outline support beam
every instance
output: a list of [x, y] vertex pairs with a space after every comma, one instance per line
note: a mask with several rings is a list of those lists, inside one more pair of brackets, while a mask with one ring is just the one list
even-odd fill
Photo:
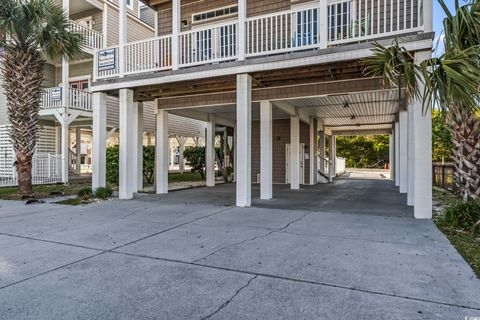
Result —
[[333, 135], [331, 135], [328, 137], [329, 141], [329, 161], [330, 159], [329, 168], [329, 176], [330, 178], [335, 177], [336, 173], [335, 172], [335, 158], [334, 143], [335, 139]]
[[62, 162], [61, 169], [62, 182], [66, 184], [67, 182], [68, 184], [69, 162], [69, 133], [68, 122], [65, 120], [61, 122], [61, 158]]
[[106, 104], [107, 96], [105, 93], [97, 92], [92, 94], [93, 120], [93, 130], [92, 145], [93, 149], [92, 162], [92, 188], [95, 192], [97, 188], [106, 186], [106, 154], [107, 114], [106, 110], [107, 108]]
[[126, 57], [125, 50], [125, 46], [127, 42], [127, 27], [128, 21], [126, 4], [126, 0], [118, 0], [119, 10], [119, 31], [118, 29], [119, 35], [118, 37], [119, 41], [119, 76], [120, 78], [124, 77], [125, 73]]
[[319, 0], [319, 13], [320, 11], [319, 18], [319, 28], [320, 32], [319, 37], [319, 44], [321, 49], [323, 49], [327, 48], [328, 38], [328, 34], [329, 30], [328, 25], [328, 15], [324, 13], [328, 12], [327, 1], [328, 0]]
[[79, 174], [81, 173], [81, 130], [80, 128], [76, 128], [76, 148], [75, 152], [76, 154], [76, 164], [75, 162], [76, 168], [76, 173]]
[[185, 137], [181, 136], [176, 136], [177, 141], [179, 145], [179, 172], [183, 174], [185, 170], [185, 163], [184, 156], [183, 154], [185, 150], [186, 140], [187, 140]]
[[238, 48], [238, 60], [242, 61], [245, 60], [246, 50], [246, 29], [247, 7], [247, 0], [238, 0], [238, 37], [239, 41]]
[[415, 124], [415, 110], [413, 109], [417, 107], [413, 102], [409, 107], [407, 113], [407, 144], [408, 142], [407, 151], [407, 176], [408, 174], [407, 183], [407, 204], [412, 207], [414, 204], [415, 191], [414, 186], [414, 171], [413, 169], [415, 165], [415, 134], [414, 130]]
[[121, 89], [119, 93], [119, 131], [120, 135], [119, 158], [119, 199], [133, 199], [133, 193], [136, 192], [137, 186], [136, 149], [135, 149], [137, 138], [134, 122], [135, 122], [136, 115], [133, 98], [133, 91], [129, 89]]
[[395, 179], [394, 178], [395, 183], [395, 186], [399, 187], [400, 185], [399, 180], [400, 182], [400, 137], [399, 126], [399, 122], [397, 121], [394, 126], [394, 132], [395, 132], [394, 136], [395, 142], [394, 140], [394, 144], [395, 150], [394, 148], [394, 153], [395, 175], [394, 173]]
[[157, 125], [156, 148], [156, 194], [164, 194], [168, 193], [168, 168], [169, 164], [168, 151], [169, 147], [168, 124], [168, 112], [164, 110], [159, 110], [157, 114]]
[[134, 105], [135, 111], [134, 109], [135, 117], [135, 126], [134, 130], [136, 133], [137, 138], [135, 142], [135, 147], [134, 145], [136, 155], [135, 156], [136, 163], [135, 165], [137, 172], [137, 184], [136, 188], [134, 192], [141, 191], [143, 190], [143, 142], [144, 138], [143, 129], [143, 119], [144, 109], [143, 102], [136, 102]]
[[215, 114], [209, 114], [208, 117], [207, 127], [206, 134], [206, 186], [211, 187], [215, 186], [215, 127]]
[[300, 188], [300, 169], [299, 171], [300, 165], [300, 118], [297, 116], [291, 116], [290, 119], [290, 187], [292, 190], [296, 190]]
[[318, 149], [317, 142], [317, 120], [313, 118], [310, 119], [309, 146], [309, 185], [313, 185], [317, 184], [317, 147]]
[[[428, 106], [427, 112], [423, 113], [422, 102], [417, 100], [413, 104], [413, 127], [415, 140], [414, 151], [414, 188], [415, 192], [414, 203], [414, 216], [418, 219], [432, 219], [432, 151], [431, 147], [432, 139], [432, 130], [431, 105]], [[415, 63], [417, 64], [431, 57], [431, 51], [415, 52]], [[423, 90], [423, 82], [419, 83], [421, 93]]]
[[251, 204], [251, 128], [252, 106], [251, 100], [252, 90], [252, 79], [250, 75], [246, 74], [237, 75], [237, 106], [236, 110], [237, 128], [236, 155], [235, 167], [236, 171], [236, 204], [240, 207], [249, 207]]
[[408, 189], [408, 131], [407, 133], [408, 127], [408, 122], [407, 111], [401, 110], [399, 113], [399, 150], [399, 171], [400, 169], [399, 175], [399, 179], [400, 193], [406, 193]]
[[326, 156], [325, 148], [326, 140], [325, 133], [324, 131], [320, 131], [319, 134], [319, 155], [321, 158], [320, 164], [320, 168], [319, 168], [322, 173], [326, 173], [325, 172], [327, 168], [325, 168], [325, 163], [324, 159]]
[[394, 160], [394, 147], [395, 149], [394, 142], [394, 133], [392, 132], [389, 136], [389, 167], [390, 179], [393, 180], [395, 179], [394, 173], [395, 175], [394, 168], [395, 165]]
[[272, 132], [273, 128], [272, 123], [272, 103], [269, 101], [261, 101], [260, 104], [260, 198], [267, 200], [273, 198], [273, 191], [272, 168], [273, 160], [272, 151], [273, 137]]
[[172, 1], [172, 70], [178, 70], [179, 66], [180, 49], [179, 36], [181, 29], [181, 0]]

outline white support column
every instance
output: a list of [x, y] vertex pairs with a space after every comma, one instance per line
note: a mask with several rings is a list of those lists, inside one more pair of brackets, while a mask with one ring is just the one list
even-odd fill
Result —
[[[324, 131], [320, 131], [319, 134], [319, 156], [325, 158], [326, 155], [325, 150], [325, 146], [326, 142], [325, 137], [325, 133]], [[326, 168], [325, 167], [325, 163], [324, 159], [321, 158], [320, 165], [320, 171], [323, 173], [325, 173]]]
[[125, 46], [127, 42], [127, 25], [128, 19], [127, 15], [126, 0], [118, 0], [119, 8], [119, 31], [118, 29], [119, 35], [119, 77], [124, 77], [125, 73], [126, 58], [125, 51]]
[[406, 193], [408, 189], [408, 128], [408, 122], [407, 111], [401, 110], [399, 113], [399, 152], [399, 179], [400, 193]]
[[300, 119], [298, 115], [296, 116], [291, 116], [290, 119], [290, 187], [293, 191], [300, 188], [300, 126]]
[[395, 133], [394, 138], [395, 140], [394, 145], [395, 149], [394, 152], [395, 157], [394, 161], [395, 167], [395, 177], [394, 182], [395, 180], [395, 186], [398, 187], [400, 186], [400, 140], [399, 123], [397, 120], [395, 123]]
[[215, 186], [215, 127], [215, 114], [208, 114], [208, 118], [206, 134], [206, 186], [211, 187]]
[[247, 6], [247, 0], [238, 0], [238, 60], [243, 61], [241, 60], [245, 60], [246, 48], [246, 41], [247, 37], [246, 32], [246, 28]]
[[272, 123], [272, 103], [269, 101], [261, 101], [260, 104], [260, 199], [271, 199], [273, 196], [273, 191], [272, 168], [273, 162], [272, 147], [273, 141], [272, 132], [273, 128]]
[[407, 116], [408, 119], [407, 124], [407, 144], [408, 142], [407, 151], [407, 172], [408, 176], [407, 181], [407, 203], [410, 207], [414, 205], [415, 192], [414, 185], [414, 171], [413, 169], [415, 165], [415, 134], [414, 130], [415, 124], [415, 112], [414, 108], [418, 107], [414, 104], [412, 104], [408, 107]]
[[119, 199], [129, 199], [133, 198], [133, 193], [136, 192], [137, 187], [136, 148], [135, 150], [137, 138], [135, 130], [136, 111], [134, 107], [133, 95], [133, 91], [129, 89], [120, 89], [119, 94], [119, 131], [120, 135], [119, 162]]
[[240, 207], [249, 207], [251, 204], [251, 127], [252, 79], [250, 75], [246, 74], [237, 75], [237, 107], [236, 114], [237, 126], [236, 157], [236, 204]]
[[106, 101], [106, 94], [99, 92], [92, 93], [93, 121], [93, 130], [92, 145], [93, 149], [92, 162], [92, 189], [95, 190], [99, 187], [106, 187], [106, 147], [107, 123], [106, 108], [107, 110]]
[[180, 52], [180, 45], [179, 36], [181, 29], [181, 0], [172, 1], [172, 70], [178, 70], [179, 66]]
[[137, 185], [134, 192], [141, 191], [143, 190], [143, 142], [144, 138], [143, 131], [143, 102], [137, 102], [134, 104], [135, 122], [135, 126], [134, 131], [136, 134], [137, 138], [134, 142], [135, 147], [135, 162], [137, 181]]
[[61, 154], [62, 166], [61, 164], [62, 182], [64, 183], [68, 183], [68, 176], [69, 170], [68, 172], [69, 162], [69, 141], [68, 124], [66, 120], [64, 119], [61, 124]]
[[423, 0], [423, 10], [424, 18], [423, 16], [424, 26], [424, 31], [425, 33], [432, 32], [433, 30], [433, 11], [432, 0]]
[[333, 135], [331, 135], [328, 137], [329, 141], [329, 161], [330, 159], [329, 167], [329, 177], [335, 177], [335, 161], [334, 140], [335, 140]]
[[336, 176], [337, 172], [337, 158], [336, 141], [336, 136], [334, 135], [332, 135], [332, 146], [333, 164], [333, 176]]
[[313, 185], [317, 184], [317, 130], [316, 119], [312, 118], [310, 118], [310, 130], [309, 145], [310, 143], [309, 150], [309, 185]]
[[186, 138], [182, 136], [178, 136], [176, 137], [178, 144], [179, 142], [179, 170], [181, 174], [183, 174], [185, 170], [185, 162], [183, 154], [185, 150]]
[[156, 194], [164, 194], [168, 193], [168, 168], [169, 164], [168, 153], [169, 148], [168, 123], [168, 112], [164, 110], [158, 110], [157, 116], [157, 126], [156, 147]]
[[394, 159], [394, 147], [395, 149], [394, 142], [394, 131], [391, 132], [389, 136], [389, 167], [390, 179], [394, 181], [395, 179], [395, 173], [394, 168], [395, 164]]
[[76, 128], [76, 152], [75, 150], [76, 156], [76, 173], [79, 174], [81, 173], [81, 130], [80, 128]]
[[234, 128], [233, 147], [233, 174], [234, 182], [238, 181], [237, 180], [237, 123], [235, 122]]
[[[413, 127], [415, 140], [414, 141], [414, 161], [413, 165], [414, 175], [413, 174], [415, 195], [414, 200], [414, 216], [418, 219], [431, 219], [432, 217], [432, 131], [431, 105], [424, 114], [421, 101], [416, 101], [412, 104], [413, 114]], [[431, 51], [415, 52], [415, 63], [419, 63], [431, 57]], [[423, 83], [419, 83], [420, 91], [423, 92]]]
[[318, 9], [319, 14], [318, 21], [319, 21], [318, 25], [319, 45], [321, 49], [323, 49], [327, 48], [328, 38], [328, 29], [327, 0], [318, 0], [319, 4], [319, 11]]

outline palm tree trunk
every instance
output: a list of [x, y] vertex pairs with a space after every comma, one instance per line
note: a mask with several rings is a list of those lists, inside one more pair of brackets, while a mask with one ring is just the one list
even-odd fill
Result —
[[32, 163], [32, 158], [35, 151], [38, 130], [37, 126], [38, 122], [38, 116], [41, 99], [41, 86], [43, 79], [43, 70], [45, 63], [40, 53], [35, 47], [22, 47], [17, 45], [9, 47], [4, 51], [4, 58], [2, 62], [3, 84], [7, 101], [8, 111], [8, 115], [10, 123], [10, 136], [16, 156], [19, 188], [20, 195], [25, 196], [32, 196], [32, 179], [31, 175]]
[[464, 201], [472, 199], [476, 199], [480, 197], [480, 120], [473, 110], [461, 106], [455, 106], [452, 110], [449, 116], [450, 127], [452, 134], [452, 140], [454, 145], [453, 158], [455, 165], [455, 171], [454, 173], [456, 182]]

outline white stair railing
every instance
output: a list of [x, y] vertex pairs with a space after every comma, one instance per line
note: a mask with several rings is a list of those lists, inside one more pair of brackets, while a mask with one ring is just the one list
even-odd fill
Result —
[[331, 164], [332, 164], [331, 160], [325, 157], [319, 155], [318, 158], [318, 163], [319, 173], [320, 173], [330, 181], [328, 182], [332, 182], [333, 178], [336, 175], [332, 172], [331, 168]]
[[90, 48], [95, 49], [99, 49], [103, 48], [103, 35], [100, 33], [84, 26], [75, 21], [70, 21], [70, 27], [73, 32], [80, 34], [84, 37], [85, 45]]

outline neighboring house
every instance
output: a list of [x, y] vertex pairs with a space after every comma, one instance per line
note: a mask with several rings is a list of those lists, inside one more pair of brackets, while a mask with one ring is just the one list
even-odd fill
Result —
[[[236, 197], [238, 206], [249, 206], [251, 202], [251, 182], [259, 179], [262, 199], [272, 198], [272, 183], [289, 183], [292, 189], [298, 189], [300, 185], [317, 183], [317, 163], [322, 174], [329, 178], [335, 170], [335, 136], [358, 134], [390, 134], [392, 173], [402, 192], [408, 192], [408, 203], [414, 207], [416, 218], [431, 218], [431, 121], [429, 115], [423, 116], [418, 100], [403, 108], [397, 89], [385, 89], [379, 78], [366, 78], [363, 74], [365, 64], [362, 59], [370, 55], [373, 40], [389, 45], [396, 37], [419, 61], [432, 54], [432, 0], [237, 0], [143, 0], [145, 4], [158, 12], [157, 37], [133, 42], [124, 35], [130, 33], [129, 27], [120, 27], [120, 44], [99, 52], [96, 58], [93, 89], [95, 98], [93, 108], [99, 114], [92, 129], [99, 142], [94, 145], [94, 159], [93, 188], [104, 185], [105, 160], [103, 156], [105, 135], [104, 117], [108, 117], [106, 101], [112, 96], [120, 98], [120, 136], [138, 136], [137, 124], [127, 121], [137, 116], [136, 102], [155, 101], [157, 106], [157, 193], [168, 192], [168, 115], [174, 114], [207, 122], [207, 185], [214, 186], [214, 135], [219, 126], [232, 129], [235, 148]], [[120, 197], [127, 200], [142, 187], [135, 176], [140, 172], [136, 144], [128, 139], [120, 139], [121, 167]], [[326, 145], [330, 145], [329, 159], [326, 158]], [[119, 19], [123, 21], [127, 13], [122, 10]]]
[[[34, 183], [69, 182], [69, 176], [91, 173], [92, 155], [92, 122], [93, 116], [91, 86], [94, 75], [94, 53], [98, 50], [119, 44], [119, 12], [118, 1], [102, 0], [71, 0], [64, 2], [64, 8], [70, 15], [72, 30], [82, 34], [86, 42], [83, 57], [76, 61], [49, 61], [45, 69], [44, 93], [40, 114], [40, 131], [33, 169]], [[126, 4], [126, 18], [128, 29], [127, 41], [137, 41], [155, 37], [155, 30], [152, 25], [155, 16], [154, 11], [135, 0], [128, 0]], [[8, 134], [8, 121], [5, 97], [0, 86], [0, 186], [15, 184], [14, 152]], [[111, 96], [106, 101], [107, 110], [106, 127], [108, 138], [111, 144], [118, 142], [119, 112], [118, 98]], [[143, 118], [144, 144], [154, 143], [155, 130], [154, 102], [144, 104]], [[187, 130], [177, 131], [171, 134], [193, 136], [203, 136], [205, 124], [198, 121], [183, 120], [171, 117], [172, 127], [183, 127], [174, 124], [187, 122]], [[145, 22], [142, 17], [149, 20]]]

